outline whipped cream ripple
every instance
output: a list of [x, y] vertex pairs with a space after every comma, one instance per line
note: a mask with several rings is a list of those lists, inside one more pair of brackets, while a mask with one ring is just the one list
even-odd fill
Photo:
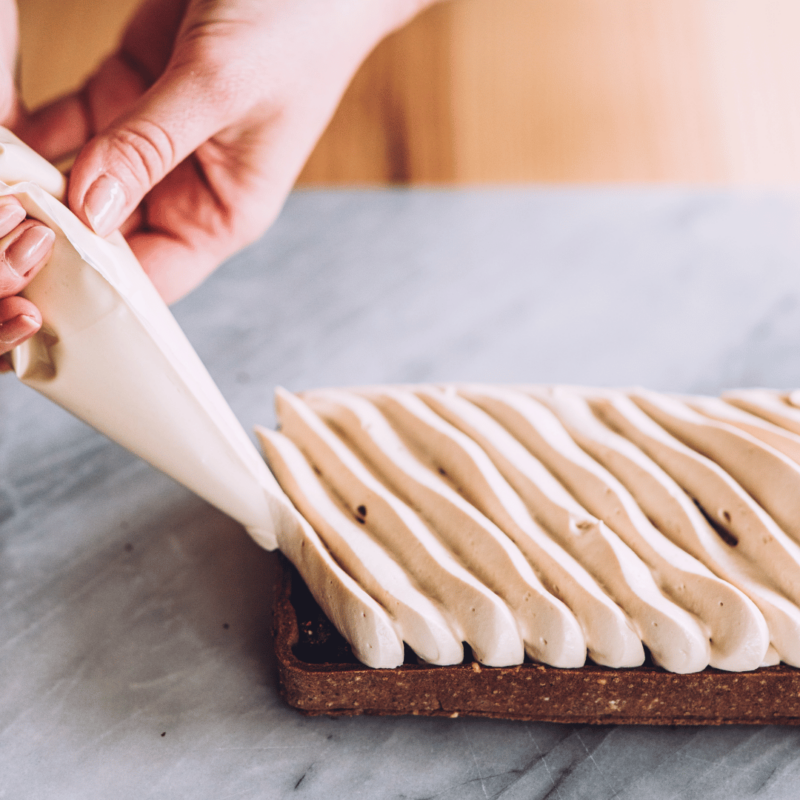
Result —
[[646, 391], [537, 386], [455, 385], [323, 389], [294, 395], [280, 388], [275, 396], [280, 432], [257, 430], [275, 478], [302, 517], [303, 534], [278, 543], [317, 596], [325, 596], [325, 611], [361, 660], [373, 667], [398, 665], [404, 642], [424, 663], [461, 664], [465, 642], [479, 663], [507, 667], [528, 660], [553, 667], [578, 668], [588, 661], [613, 668], [637, 667], [647, 659], [671, 673], [692, 673], [710, 666], [729, 671], [748, 671], [781, 662], [800, 665], [800, 394], [753, 390], [727, 393], [720, 398], [673, 396]]

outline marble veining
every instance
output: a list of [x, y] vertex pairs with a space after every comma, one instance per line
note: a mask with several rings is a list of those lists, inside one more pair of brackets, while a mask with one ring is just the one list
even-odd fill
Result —
[[[380, 798], [438, 799], [623, 798], [794, 798], [800, 773], [800, 729], [778, 727], [660, 728], [569, 726], [474, 719], [376, 718], [305, 718], [283, 705], [277, 694], [269, 629], [275, 557], [257, 548], [236, 524], [6, 376], [0, 380], [0, 793], [1, 798]], [[298, 192], [268, 235], [219, 271], [203, 288], [176, 306], [176, 314], [243, 423], [273, 425], [272, 393], [277, 383], [293, 389], [378, 382], [454, 380], [642, 385], [657, 389], [700, 392], [745, 385], [800, 386], [799, 198], [784, 194], [666, 189]]]

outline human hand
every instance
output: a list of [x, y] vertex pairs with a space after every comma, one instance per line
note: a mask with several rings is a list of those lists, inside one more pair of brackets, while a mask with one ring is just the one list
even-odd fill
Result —
[[[42, 321], [38, 309], [29, 301], [16, 295], [23, 290], [49, 258], [55, 238], [54, 232], [40, 223], [27, 219], [25, 211], [16, 198], [0, 196], [0, 372], [11, 369], [4, 355], [38, 331]], [[13, 78], [17, 48], [17, 31], [16, 8], [14, 0], [0, 0], [0, 125], [11, 126], [18, 122], [20, 110]]]
[[357, 67], [379, 40], [405, 22], [431, 0], [145, 0], [125, 33], [120, 48], [77, 93], [64, 97], [23, 121], [17, 133], [51, 162], [81, 149], [70, 176], [68, 198], [71, 209], [102, 236], [120, 227], [158, 290], [171, 303], [199, 284], [221, 261], [262, 234], [277, 215], [296, 178]]

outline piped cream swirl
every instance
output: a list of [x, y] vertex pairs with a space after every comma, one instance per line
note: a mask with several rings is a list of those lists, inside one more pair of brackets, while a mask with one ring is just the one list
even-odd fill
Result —
[[[527, 657], [552, 666], [579, 667], [587, 656], [597, 663], [624, 668], [642, 663], [645, 644], [657, 664], [672, 672], [694, 672], [709, 666], [741, 672], [780, 660], [800, 667], [800, 547], [789, 534], [800, 537], [800, 500], [800, 397], [762, 391], [726, 395], [725, 400], [668, 397], [645, 391], [458, 385], [319, 390], [296, 397], [280, 389], [276, 398], [282, 434], [261, 432], [262, 442], [281, 485], [308, 522], [316, 545], [330, 551], [330, 562], [315, 555], [317, 573], [329, 562], [342, 586], [342, 573], [364, 591], [352, 609], [368, 600], [373, 617], [429, 663], [457, 663], [464, 640], [485, 665], [511, 665]], [[348, 637], [356, 627], [334, 608], [334, 622]]]

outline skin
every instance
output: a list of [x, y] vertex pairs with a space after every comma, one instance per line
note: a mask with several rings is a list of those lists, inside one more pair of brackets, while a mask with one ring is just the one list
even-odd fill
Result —
[[[14, 198], [0, 198], [0, 354], [4, 353], [37, 331], [41, 325], [41, 315], [35, 306], [17, 295], [44, 265], [52, 250], [54, 235], [48, 228], [25, 218], [25, 212]], [[6, 0], [0, 0], [0, 122], [12, 126], [18, 123], [21, 113], [14, 88], [13, 78], [16, 59], [17, 39], [16, 6]], [[0, 357], [0, 372], [8, 368], [4, 360]]]
[[[316, 141], [323, 132], [354, 72], [382, 37], [406, 23], [431, 0], [144, 0], [124, 34], [118, 51], [108, 58], [80, 90], [28, 115], [18, 102], [13, 79], [17, 48], [15, 0], [0, 0], [0, 121], [52, 162], [78, 153], [69, 178], [68, 206], [101, 236], [120, 228], [156, 287], [168, 303], [190, 292], [228, 256], [260, 237], [276, 217]], [[54, 236], [44, 225], [27, 219], [15, 199], [0, 198], [0, 356], [38, 331], [42, 318], [34, 305], [17, 295], [50, 258]]]

